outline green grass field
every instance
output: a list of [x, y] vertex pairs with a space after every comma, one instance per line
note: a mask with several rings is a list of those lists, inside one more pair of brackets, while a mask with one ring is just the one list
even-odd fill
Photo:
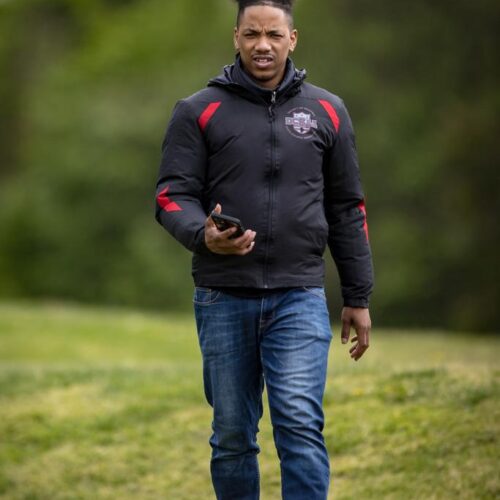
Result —
[[[201, 379], [201, 364], [193, 318], [178, 316], [58, 305], [0, 304], [0, 499], [156, 499], [193, 500], [213, 498], [209, 470], [211, 408], [205, 403]], [[499, 376], [500, 341], [498, 337], [430, 331], [390, 331], [374, 329], [370, 347], [358, 363], [351, 360], [348, 354], [349, 345], [341, 346], [338, 328], [334, 328], [325, 401], [326, 424], [325, 433], [332, 466], [331, 499], [427, 499], [500, 499], [500, 450], [497, 437], [500, 429]], [[279, 468], [266, 406], [259, 436], [263, 500], [280, 499]]]

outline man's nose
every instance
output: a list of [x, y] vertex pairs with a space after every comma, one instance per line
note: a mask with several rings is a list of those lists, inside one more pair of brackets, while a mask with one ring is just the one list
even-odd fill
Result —
[[271, 50], [271, 46], [269, 42], [265, 36], [259, 38], [256, 46], [255, 49], [260, 52], [268, 52]]

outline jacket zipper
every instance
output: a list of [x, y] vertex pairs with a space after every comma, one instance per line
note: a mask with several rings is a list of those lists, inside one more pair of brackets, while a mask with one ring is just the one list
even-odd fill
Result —
[[268, 288], [268, 261], [270, 241], [272, 226], [273, 213], [274, 191], [275, 156], [276, 141], [275, 132], [275, 116], [274, 109], [276, 102], [276, 91], [273, 91], [271, 95], [271, 102], [268, 108], [271, 128], [271, 162], [270, 185], [269, 192], [268, 227], [266, 245], [263, 275], [264, 281], [264, 288]]

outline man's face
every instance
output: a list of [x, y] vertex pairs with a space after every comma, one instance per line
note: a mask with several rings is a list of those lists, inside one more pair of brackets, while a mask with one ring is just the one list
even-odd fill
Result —
[[294, 50], [297, 42], [297, 30], [291, 29], [289, 16], [281, 9], [269, 6], [252, 6], [246, 8], [240, 18], [239, 27], [235, 28], [234, 38], [235, 48], [239, 50], [242, 62], [246, 70], [263, 88], [275, 89], [283, 77], [289, 52]]

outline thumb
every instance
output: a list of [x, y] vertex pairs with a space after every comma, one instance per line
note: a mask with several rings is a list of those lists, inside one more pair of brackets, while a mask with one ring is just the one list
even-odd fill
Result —
[[346, 318], [342, 318], [342, 323], [341, 338], [342, 344], [344, 344], [348, 342], [350, 334], [351, 326], [351, 321]]
[[[209, 227], [215, 227], [215, 224], [213, 220], [210, 215], [209, 216], [206, 221], [206, 225]], [[220, 204], [216, 204], [215, 208], [213, 209], [212, 213], [215, 213], [220, 214], [221, 212], [221, 206]]]

